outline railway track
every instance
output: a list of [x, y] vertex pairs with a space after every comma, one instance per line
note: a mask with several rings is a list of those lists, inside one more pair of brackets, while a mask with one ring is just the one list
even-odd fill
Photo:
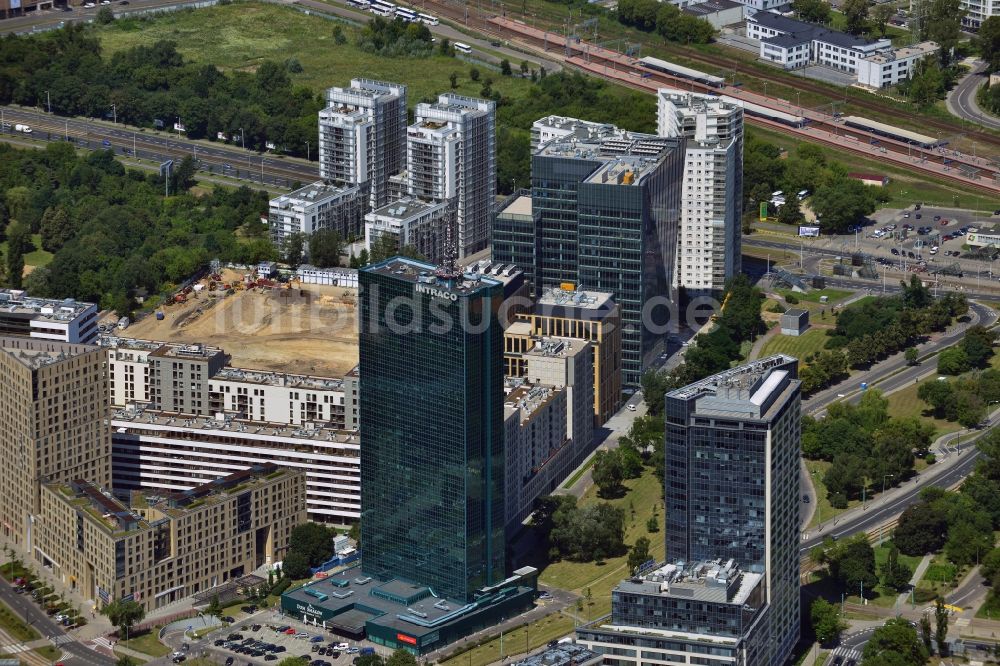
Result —
[[[430, 5], [439, 13], [461, 23], [488, 24], [491, 14], [462, 3], [457, 6], [450, 0], [421, 0], [424, 6]], [[963, 125], [927, 117], [922, 117], [921, 121], [924, 125], [947, 133], [945, 137], [960, 134], [988, 145], [1000, 147], [1000, 137], [986, 131], [965, 128]], [[748, 68], [743, 71], [750, 76], [771, 83], [829, 97], [832, 93], [828, 88], [805, 79], [797, 80], [793, 83], [786, 78], [757, 69]], [[703, 54], [687, 49], [682, 49], [682, 57], [718, 68], [722, 72], [734, 71], [733, 62], [722, 57]], [[887, 114], [898, 114], [903, 110], [896, 106], [859, 98], [855, 96], [848, 98], [844, 95], [844, 99], [850, 104], [871, 111]], [[548, 26], [558, 32], [564, 25]]]

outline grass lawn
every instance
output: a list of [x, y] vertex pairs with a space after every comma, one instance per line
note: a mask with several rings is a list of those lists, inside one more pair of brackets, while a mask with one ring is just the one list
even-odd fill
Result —
[[[947, 595], [954, 587], [953, 583], [961, 580], [969, 572], [969, 567], [965, 566], [960, 567], [948, 561], [942, 553], [937, 553], [933, 557], [922, 578], [918, 581], [915, 592], [918, 596], [922, 594], [927, 598], [932, 599], [938, 595]], [[921, 603], [917, 598], [917, 604]]]
[[822, 522], [827, 525], [830, 520], [851, 508], [858, 506], [861, 502], [855, 499], [849, 501], [847, 509], [835, 509], [830, 503], [827, 496], [827, 489], [823, 481], [823, 476], [832, 464], [831, 462], [819, 460], [806, 460], [806, 466], [810, 473], [817, 497], [817, 506], [809, 526], [811, 528], [817, 526]]
[[[364, 52], [355, 45], [359, 29], [344, 23], [307, 15], [292, 8], [253, 2], [236, 2], [229, 5], [173, 12], [145, 20], [138, 18], [119, 19], [109, 26], [96, 28], [105, 55], [140, 45], [147, 46], [162, 38], [176, 41], [179, 52], [189, 60], [213, 64], [226, 71], [252, 71], [265, 60], [281, 62], [293, 57], [303, 65], [303, 72], [291, 75], [294, 83], [310, 87], [317, 94], [334, 85], [348, 85], [351, 78], [361, 76], [368, 78], [406, 83], [409, 87], [408, 100], [411, 105], [450, 89], [448, 77], [453, 71], [459, 74], [456, 93], [478, 97], [483, 83], [471, 81], [468, 75], [470, 63], [452, 57], [434, 56], [426, 58], [382, 57]], [[524, 95], [530, 84], [528, 80], [501, 76], [485, 70], [482, 76], [495, 79], [493, 87], [505, 96], [518, 97]], [[344, 44], [335, 44], [333, 28], [340, 25], [348, 38]]]
[[[935, 438], [948, 433], [960, 430], [961, 426], [957, 423], [935, 418], [924, 402], [917, 397], [920, 384], [913, 384], [888, 395], [888, 412], [891, 417], [898, 418], [915, 417], [933, 425], [936, 429]], [[924, 382], [937, 381], [933, 377]]]
[[565, 489], [571, 488], [587, 470], [591, 468], [594, 463], [595, 458], [592, 456], [589, 460], [576, 471], [562, 486]]
[[833, 305], [837, 302], [851, 296], [854, 292], [850, 290], [846, 290], [830, 288], [814, 290], [807, 293], [798, 293], [788, 289], [778, 289], [776, 291], [786, 297], [790, 294], [794, 294], [795, 298], [801, 301], [806, 301], [819, 304], [821, 297], [826, 296], [829, 301], [823, 305]]
[[[143, 664], [150, 660], [141, 659], [131, 654], [126, 654], [119, 650], [113, 650], [115, 657], [119, 659], [123, 657], [126, 657], [134, 663], [137, 664]], [[190, 665], [192, 661], [186, 661], [185, 664]]]
[[51, 662], [56, 662], [60, 657], [62, 653], [59, 649], [53, 646], [43, 646], [32, 651]]
[[[549, 564], [540, 574], [539, 582], [550, 586], [573, 591], [585, 596], [587, 587], [591, 590], [592, 603], [585, 605], [584, 619], [596, 618], [610, 611], [610, 592], [627, 574], [627, 554], [607, 559], [602, 566], [591, 562], [578, 562], [562, 561]], [[608, 500], [612, 504], [625, 510], [626, 544], [631, 546], [639, 536], [647, 536], [651, 542], [650, 557], [659, 561], [664, 558], [664, 545], [662, 534], [663, 509], [662, 484], [651, 469], [645, 469], [640, 478], [627, 481], [628, 492], [621, 498]], [[582, 499], [581, 506], [601, 500], [596, 495], [596, 486], [592, 485]], [[655, 513], [658, 518], [661, 531], [651, 534], [647, 530], [647, 520]]]
[[121, 645], [130, 649], [155, 657], [162, 657], [170, 654], [171, 649], [157, 639], [157, 630], [150, 630], [145, 633], [135, 636], [130, 637], [128, 641], [121, 641]]
[[811, 328], [799, 336], [790, 336], [778, 334], [770, 339], [764, 346], [760, 354], [762, 358], [773, 354], [782, 353], [787, 354], [801, 360], [809, 354], [822, 351], [827, 340], [826, 329]]
[[[52, 261], [54, 254], [41, 249], [41, 238], [40, 234], [34, 234], [30, 237], [36, 249], [24, 255], [24, 261], [26, 266], [35, 267], [42, 267], [48, 265]], [[7, 241], [3, 241], [0, 245], [0, 254], [6, 261], [7, 247]]]
[[27, 624], [9, 608], [6, 604], [0, 603], [0, 628], [6, 632], [12, 637], [23, 642], [27, 642], [38, 639], [40, 636], [36, 630]]
[[[526, 625], [503, 635], [503, 655], [505, 659], [511, 655], [524, 654], [526, 646], [529, 651], [572, 632], [574, 628], [574, 619], [560, 612], [551, 614], [536, 622]], [[454, 664], [458, 666], [484, 666], [501, 660], [500, 641], [499, 637], [482, 645], [443, 660], [439, 664]]]
[[[880, 607], [894, 607], [900, 593], [880, 585], [875, 588], [878, 595], [873, 598], [868, 596], [868, 603]], [[886, 563], [890, 549], [888, 541], [884, 539], [882, 544], [874, 546], [874, 550], [877, 572]], [[899, 562], [906, 565], [913, 572], [923, 558], [910, 556], [899, 553]], [[847, 603], [861, 604], [861, 599], [856, 595], [847, 596]], [[888, 538], [888, 532], [885, 537]]]

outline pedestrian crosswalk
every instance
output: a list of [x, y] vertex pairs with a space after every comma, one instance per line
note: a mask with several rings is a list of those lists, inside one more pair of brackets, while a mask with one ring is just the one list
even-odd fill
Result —
[[75, 640], [71, 635], [65, 634], [59, 634], [51, 639], [53, 644], [58, 645], [73, 642]]
[[101, 636], [96, 638], [91, 641], [95, 648], [103, 648], [108, 650], [112, 650], [112, 645], [109, 639], [103, 636]]
[[[861, 659], [861, 654], [859, 650], [842, 646], [835, 649], [830, 655], [827, 661], [828, 664], [838, 663], [841, 664], [846, 664], [851, 662], [860, 663]], [[840, 659], [839, 663], [837, 660], [838, 656]]]

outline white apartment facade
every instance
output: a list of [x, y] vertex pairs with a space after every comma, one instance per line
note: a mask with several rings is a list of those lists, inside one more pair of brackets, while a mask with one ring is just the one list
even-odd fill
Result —
[[253, 422], [225, 416], [218, 418], [164, 413], [132, 406], [112, 412], [112, 477], [115, 491], [140, 490], [152, 492], [184, 491], [231, 473], [267, 463], [306, 472], [306, 509], [310, 520], [338, 524], [350, 524], [360, 518], [360, 441], [357, 433], [309, 424], [297, 427], [278, 423]]
[[572, 338], [542, 337], [537, 340], [532, 348], [524, 352], [525, 370], [524, 379], [531, 384], [552, 386], [565, 389], [567, 394], [567, 437], [573, 441], [573, 449], [570, 458], [577, 461], [590, 451], [594, 436], [594, 368], [592, 343], [585, 340]]
[[415, 122], [407, 132], [407, 167], [410, 195], [439, 202], [445, 199], [453, 200], [456, 213], [456, 242], [459, 258], [474, 254], [488, 246], [494, 211], [496, 191], [496, 165], [495, 102], [447, 93], [440, 95], [435, 103], [420, 103], [415, 110]]
[[363, 188], [359, 185], [339, 186], [318, 181], [290, 193], [269, 200], [268, 224], [271, 240], [279, 248], [293, 232], [309, 235], [321, 229], [334, 229], [345, 239], [360, 234], [366, 203]]
[[333, 87], [327, 91], [328, 106], [319, 113], [319, 135], [320, 175], [323, 180], [339, 185], [359, 185], [364, 187], [368, 197], [369, 208], [378, 208], [389, 201], [388, 179], [403, 170], [405, 163], [405, 131], [407, 123], [407, 89], [405, 85], [358, 78], [352, 80], [348, 88]]
[[892, 40], [886, 39], [871, 40], [832, 30], [784, 16], [772, 11], [761, 11], [748, 17], [746, 23], [746, 37], [760, 42], [760, 57], [788, 69], [803, 67], [810, 64], [817, 64], [852, 73], [857, 73], [859, 61], [890, 49]]
[[938, 44], [931, 41], [925, 41], [912, 46], [895, 49], [860, 60], [858, 64], [858, 84], [875, 89], [879, 89], [898, 84], [911, 76], [919, 62], [925, 58], [934, 54], [939, 50]]
[[441, 263], [445, 256], [446, 234], [447, 226], [454, 220], [455, 210], [452, 200], [429, 202], [408, 196], [397, 200], [379, 209], [372, 211], [365, 216], [365, 243], [369, 251], [380, 237], [388, 235], [395, 237], [399, 247], [412, 246], [431, 263]]
[[708, 293], [724, 289], [727, 280], [741, 271], [743, 108], [739, 103], [708, 95], [681, 92], [662, 88], [658, 93], [658, 132], [661, 136], [686, 138], [684, 177], [682, 192], [682, 210], [675, 270], [677, 285], [695, 293]]

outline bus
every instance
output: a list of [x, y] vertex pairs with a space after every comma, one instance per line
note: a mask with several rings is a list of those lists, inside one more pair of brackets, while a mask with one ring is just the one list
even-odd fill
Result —
[[464, 53], [468, 54], [472, 53], [472, 48], [467, 44], [460, 42], [454, 42], [453, 46], [454, 46], [455, 50]]
[[370, 6], [369, 0], [348, 0], [347, 4], [351, 7], [367, 10]]
[[433, 16], [425, 14], [419, 14], [418, 17], [420, 21], [426, 25], [431, 26], [435, 26], [439, 25], [439, 19]]
[[370, 4], [370, 11], [377, 15], [385, 17], [390, 17], [394, 16], [396, 8], [394, 4], [380, 0], [376, 0]]
[[399, 7], [395, 11], [395, 17], [409, 23], [413, 22], [417, 22], [417, 13], [411, 9]]

